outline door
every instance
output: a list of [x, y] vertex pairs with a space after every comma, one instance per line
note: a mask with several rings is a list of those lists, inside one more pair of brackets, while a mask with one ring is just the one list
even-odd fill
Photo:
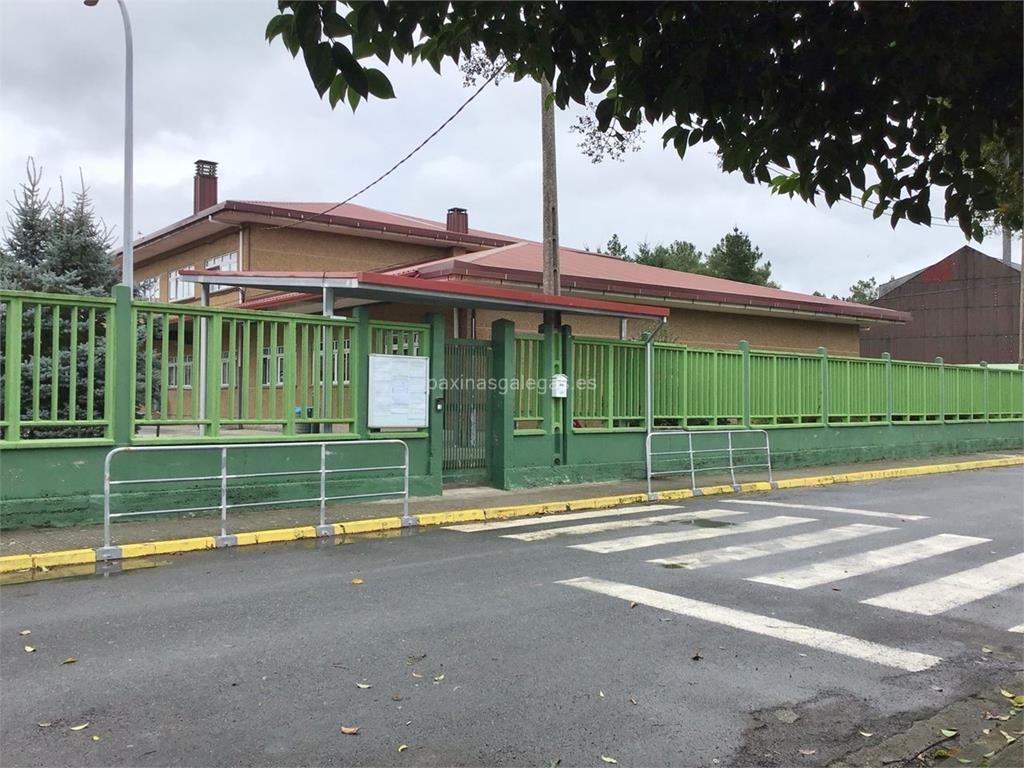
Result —
[[491, 372], [491, 347], [488, 341], [464, 339], [448, 339], [445, 343], [445, 367], [446, 387], [444, 403], [444, 450], [443, 473], [445, 482], [473, 482], [486, 479], [488, 475], [488, 388]]

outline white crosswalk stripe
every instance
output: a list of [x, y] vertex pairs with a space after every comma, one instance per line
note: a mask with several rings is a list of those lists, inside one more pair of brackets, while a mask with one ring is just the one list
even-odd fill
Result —
[[452, 530], [462, 532], [474, 532], [521, 527], [543, 524], [556, 523], [651, 512], [667, 511], [676, 508], [668, 505], [647, 505], [640, 506], [600, 509], [567, 514], [555, 513], [508, 520], [497, 520], [478, 523], [462, 524], [445, 526], [444, 530]]
[[796, 524], [816, 522], [810, 518], [779, 516], [762, 520], [739, 523], [726, 527], [698, 528], [605, 540], [584, 544], [572, 545], [573, 548], [604, 554], [678, 542], [707, 539], [774, 529]]
[[730, 546], [671, 557], [648, 560], [648, 562], [661, 565], [668, 565], [692, 569], [701, 568], [717, 564], [740, 561], [787, 552], [791, 552], [853, 539], [877, 533], [896, 530], [892, 527], [858, 523], [845, 526], [769, 540], [765, 542], [750, 545]]
[[506, 534], [502, 537], [524, 541], [540, 541], [564, 535], [583, 535], [621, 529], [644, 527], [657, 524], [690, 521], [697, 519], [711, 519], [746, 514], [737, 510], [707, 510], [705, 511], [693, 511], [647, 517], [559, 527], [527, 532], [518, 534]]
[[940, 662], [941, 658], [927, 654], [904, 650], [829, 631], [785, 621], [772, 616], [765, 616], [636, 586], [587, 577], [582, 577], [557, 582], [562, 584], [672, 612], [676, 614], [769, 637], [898, 669], [914, 672], [928, 669]]
[[796, 503], [753, 500], [744, 500], [726, 499], [724, 503], [787, 508], [814, 511], [822, 511], [901, 520], [914, 521], [928, 519], [928, 516], [885, 512], [840, 507], [803, 504]]
[[897, 545], [781, 571], [761, 576], [749, 577], [749, 581], [796, 589], [829, 583], [901, 565], [990, 541], [989, 539], [951, 534], [942, 534]]
[[1024, 554], [1018, 554], [925, 583], [892, 592], [862, 601], [863, 603], [926, 616], [936, 615], [960, 606], [1024, 584]]

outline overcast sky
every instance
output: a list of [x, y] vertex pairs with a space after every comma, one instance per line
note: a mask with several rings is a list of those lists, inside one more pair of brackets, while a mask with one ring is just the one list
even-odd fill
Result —
[[[277, 3], [251, 0], [129, 0], [135, 43], [135, 228], [144, 234], [191, 214], [193, 161], [199, 157], [219, 162], [220, 198], [289, 201], [336, 201], [346, 198], [413, 148], [469, 96], [454, 67], [437, 76], [429, 66], [388, 68], [398, 99], [333, 110], [316, 96], [300, 58], [294, 61], [279, 42], [268, 46], [262, 33]], [[707, 251], [734, 225], [747, 232], [771, 262], [776, 280], [789, 289], [843, 294], [855, 280], [873, 275], [881, 281], [934, 262], [966, 242], [958, 228], [901, 224], [896, 230], [853, 204], [838, 204], [831, 209], [771, 195], [765, 186], [747, 185], [738, 174], [722, 174], [712, 152], [704, 145], [689, 150], [685, 162], [661, 146], [659, 129], [648, 129], [642, 149], [619, 163], [593, 164], [578, 151], [570, 113], [558, 114], [558, 167], [561, 241], [566, 245], [600, 249], [614, 232], [626, 243], [688, 240]], [[123, 36], [117, 3], [107, 0], [90, 9], [79, 0], [1, 0], [0, 9], [0, 186], [9, 202], [30, 154], [43, 167], [47, 186], [77, 187], [80, 168], [101, 216], [120, 233], [122, 168]], [[526, 238], [540, 238], [539, 86], [508, 81], [488, 88], [443, 132], [397, 172], [355, 201], [370, 207], [440, 219], [450, 206], [468, 207], [471, 226]], [[999, 257], [1000, 242], [990, 237], [978, 248]]]

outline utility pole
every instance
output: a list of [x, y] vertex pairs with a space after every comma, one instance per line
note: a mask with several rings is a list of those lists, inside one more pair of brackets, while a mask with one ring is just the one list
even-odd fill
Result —
[[554, 105], [549, 103], [552, 92], [551, 85], [545, 76], [541, 78], [541, 100], [542, 174], [543, 268], [542, 290], [544, 294], [557, 295], [561, 294], [558, 243], [558, 221]]

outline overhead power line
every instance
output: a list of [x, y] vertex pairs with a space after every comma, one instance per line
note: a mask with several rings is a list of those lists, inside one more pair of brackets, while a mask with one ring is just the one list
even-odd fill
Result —
[[499, 68], [487, 79], [446, 119], [431, 133], [413, 149], [378, 177], [342, 201], [333, 205], [325, 210], [309, 217], [300, 219], [286, 224], [267, 228], [277, 230], [291, 227], [298, 224], [307, 223], [329, 214], [358, 197], [385, 179], [411, 158], [424, 147], [456, 118], [503, 70]]

